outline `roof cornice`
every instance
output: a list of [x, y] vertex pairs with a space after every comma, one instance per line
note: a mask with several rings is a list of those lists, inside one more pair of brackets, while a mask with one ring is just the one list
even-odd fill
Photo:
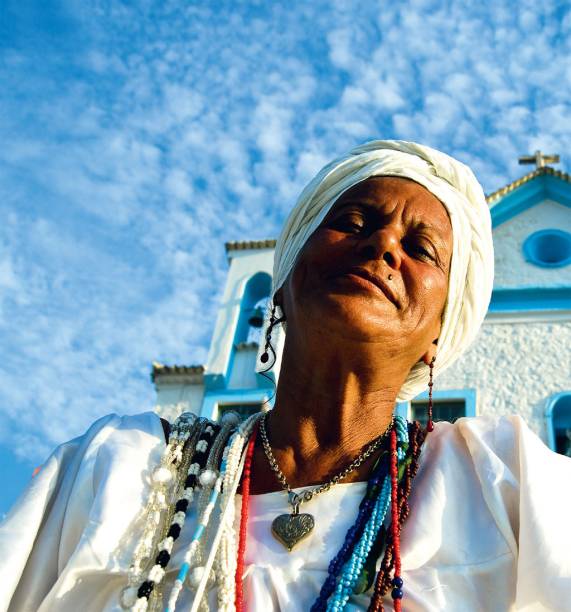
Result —
[[238, 241], [226, 242], [225, 245], [226, 252], [227, 254], [234, 251], [252, 250], [271, 249], [275, 248], [276, 243], [276, 239], [265, 239], [263, 240], [256, 240]]
[[512, 192], [521, 186], [540, 176], [552, 176], [571, 184], [571, 176], [567, 173], [555, 169], [549, 166], [544, 166], [546, 167], [539, 168], [531, 172], [486, 196], [486, 199], [489, 205], [495, 204], [499, 199]]
[[189, 365], [191, 366], [176, 365], [168, 366], [154, 361], [152, 365], [151, 378], [152, 382], [156, 384], [160, 379], [165, 382], [178, 382], [182, 379], [191, 384], [202, 384], [205, 370], [204, 365]]

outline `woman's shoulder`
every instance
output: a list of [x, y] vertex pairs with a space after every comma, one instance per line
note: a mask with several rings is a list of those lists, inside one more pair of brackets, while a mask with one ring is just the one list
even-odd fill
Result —
[[34, 480], [36, 482], [59, 473], [57, 480], [73, 478], [79, 470], [88, 466], [93, 469], [102, 462], [106, 463], [127, 454], [146, 454], [159, 447], [165, 440], [161, 419], [156, 413], [150, 411], [138, 414], [124, 415], [113, 413], [100, 417], [89, 426], [84, 433], [57, 446], [39, 469]]
[[436, 444], [447, 444], [457, 441], [464, 444], [471, 454], [485, 453], [512, 459], [516, 451], [523, 450], [555, 455], [541, 440], [536, 433], [532, 431], [523, 418], [519, 415], [483, 415], [475, 417], [463, 417], [453, 423], [443, 422], [436, 423], [434, 431], [429, 436]]
[[151, 411], [136, 414], [120, 415], [116, 413], [111, 413], [101, 417], [96, 420], [88, 427], [84, 433], [62, 444], [61, 447], [69, 446], [84, 447], [95, 444], [101, 444], [114, 436], [120, 436], [126, 438], [130, 437], [135, 438], [148, 436], [155, 437], [164, 437], [162, 421], [156, 413]]

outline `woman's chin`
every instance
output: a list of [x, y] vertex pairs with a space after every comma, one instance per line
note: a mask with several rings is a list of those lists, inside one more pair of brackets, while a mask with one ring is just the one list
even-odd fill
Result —
[[315, 324], [325, 331], [341, 335], [344, 338], [370, 342], [379, 341], [390, 335], [391, 327], [395, 327], [395, 333], [398, 321], [391, 303], [385, 303], [378, 301], [371, 302], [371, 299], [357, 294], [349, 295], [343, 294], [332, 293], [320, 295], [319, 306], [315, 309]]

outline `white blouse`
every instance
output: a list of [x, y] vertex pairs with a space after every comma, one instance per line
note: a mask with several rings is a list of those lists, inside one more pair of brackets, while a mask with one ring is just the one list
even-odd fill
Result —
[[[519, 417], [499, 418], [460, 419], [456, 424], [438, 423], [425, 443], [410, 500], [411, 512], [403, 530], [401, 544], [405, 599], [402, 608], [408, 612], [425, 611], [479, 612], [522, 611], [571, 611], [571, 460], [550, 451], [527, 427]], [[0, 610], [81, 612], [120, 610], [119, 598], [133, 550], [132, 526], [149, 492], [149, 473], [159, 461], [165, 443], [159, 418], [153, 413], [122, 417], [113, 414], [97, 421], [86, 434], [59, 447], [50, 457], [0, 527]], [[346, 531], [353, 524], [366, 483], [339, 484], [303, 506], [315, 517], [315, 531], [290, 553], [270, 533], [274, 517], [289, 510], [285, 492], [251, 496], [244, 582], [246, 609], [257, 612], [298, 612], [310, 609], [326, 576], [328, 564], [341, 547]], [[168, 593], [193, 530], [188, 521], [175, 547], [164, 589]], [[367, 610], [369, 593], [352, 597], [346, 610]], [[176, 609], [189, 610], [191, 593], [185, 590]], [[213, 589], [208, 596], [215, 610], [216, 593]], [[393, 610], [387, 596], [384, 609]]]

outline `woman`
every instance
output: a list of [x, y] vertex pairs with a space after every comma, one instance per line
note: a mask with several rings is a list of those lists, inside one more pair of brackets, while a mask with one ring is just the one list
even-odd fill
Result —
[[424, 146], [395, 141], [374, 141], [327, 165], [304, 190], [276, 245], [272, 307], [262, 362], [271, 367], [276, 345], [273, 333], [280, 325], [287, 330], [274, 410], [251, 418], [236, 431], [231, 416], [218, 425], [185, 414], [164, 434], [158, 416], [107, 417], [94, 424], [87, 434], [57, 449], [1, 529], [0, 540], [6, 568], [0, 600], [9, 610], [234, 609], [265, 611], [367, 609], [479, 611], [522, 610], [571, 610], [571, 543], [566, 520], [571, 499], [564, 485], [571, 475], [569, 460], [551, 453], [518, 418], [462, 419], [453, 425], [428, 421], [427, 432], [392, 415], [396, 401], [414, 397], [468, 347], [483, 321], [491, 294], [493, 265], [490, 217], [482, 190], [468, 168], [447, 156]]

